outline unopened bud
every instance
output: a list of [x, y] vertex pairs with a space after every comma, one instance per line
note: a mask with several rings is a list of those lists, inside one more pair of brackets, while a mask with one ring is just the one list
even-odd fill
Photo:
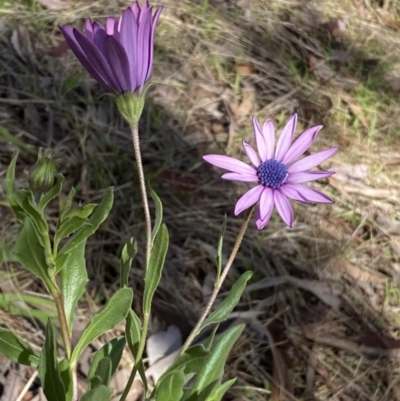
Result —
[[38, 159], [36, 163], [32, 168], [29, 174], [29, 183], [31, 190], [37, 192], [44, 193], [48, 191], [52, 188], [54, 184], [57, 171], [57, 166], [52, 153], [51, 149], [44, 149], [40, 148], [39, 150]]

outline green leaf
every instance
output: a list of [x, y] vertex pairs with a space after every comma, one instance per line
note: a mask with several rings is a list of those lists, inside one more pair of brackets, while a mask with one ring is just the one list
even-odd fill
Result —
[[152, 232], [152, 241], [154, 241], [156, 237], [161, 226], [162, 221], [163, 217], [163, 207], [162, 203], [160, 199], [156, 193], [149, 184], [150, 192], [150, 194], [154, 202], [156, 210], [155, 216], [155, 220]]
[[237, 340], [244, 329], [244, 325], [240, 325], [228, 330], [217, 340], [215, 345], [203, 365], [189, 394], [188, 393], [187, 401], [203, 401], [214, 392], [214, 390], [220, 383], [224, 373], [224, 367], [228, 356], [234, 344]]
[[8, 201], [16, 216], [21, 222], [25, 218], [25, 213], [16, 200], [15, 195], [15, 172], [16, 164], [18, 156], [18, 152], [14, 152], [12, 159], [7, 170], [6, 177], [5, 187]]
[[74, 188], [72, 187], [64, 203], [60, 208], [60, 211], [59, 218], [57, 226], [59, 227], [61, 223], [65, 220], [65, 217], [68, 213], [72, 206], [73, 199], [75, 195], [76, 192]]
[[43, 211], [50, 201], [57, 197], [61, 191], [63, 182], [64, 182], [64, 178], [61, 174], [57, 174], [56, 179], [55, 185], [45, 194], [40, 198], [39, 205], [38, 204], [39, 211]]
[[222, 254], [224, 238], [226, 227], [227, 218], [226, 214], [225, 214], [223, 223], [220, 232], [218, 244], [216, 261], [217, 263], [217, 283], [219, 280], [221, 275], [222, 265]]
[[[127, 340], [129, 348], [133, 356], [136, 357], [138, 351], [141, 334], [141, 322], [139, 318], [135, 312], [131, 309], [127, 315], [126, 326], [126, 333], [125, 333]], [[144, 368], [142, 359], [139, 363], [138, 370], [146, 390], [147, 388], [147, 381]]]
[[124, 336], [120, 336], [113, 339], [109, 342], [104, 345], [101, 349], [96, 352], [88, 374], [89, 379], [94, 376], [100, 361], [101, 360], [106, 357], [110, 358], [111, 362], [111, 376], [113, 375], [118, 367], [120, 361], [125, 347], [126, 341]]
[[182, 370], [175, 370], [169, 372], [160, 379], [157, 384], [154, 392], [154, 396], [156, 401], [179, 401], [183, 395], [183, 386], [185, 382], [185, 376]]
[[124, 246], [122, 250], [120, 266], [121, 270], [120, 284], [121, 288], [125, 286], [128, 286], [129, 274], [131, 267], [133, 259], [137, 252], [137, 244], [133, 236]]
[[117, 291], [101, 309], [93, 315], [83, 332], [76, 346], [73, 351], [70, 362], [73, 368], [76, 364], [78, 359], [84, 348], [101, 335], [112, 329], [122, 321], [124, 320], [130, 310], [133, 297], [133, 291], [129, 288], [124, 288]]
[[38, 234], [30, 217], [27, 216], [24, 220], [22, 230], [17, 238], [15, 250], [16, 256], [21, 265], [41, 279], [47, 286], [50, 279], [48, 272], [48, 266], [47, 266], [45, 249], [41, 242]]
[[237, 378], [233, 378], [233, 379], [227, 381], [219, 386], [218, 388], [214, 389], [213, 393], [205, 400], [207, 401], [221, 401], [223, 397], [230, 387], [235, 383], [236, 379]]
[[74, 385], [73, 381], [72, 372], [68, 360], [64, 359], [59, 363], [59, 365], [60, 375], [64, 385], [64, 387], [66, 391], [65, 397], [66, 401], [72, 401], [73, 397], [74, 388], [73, 387]]
[[0, 328], [0, 353], [8, 359], [14, 362], [29, 366], [37, 366], [39, 362], [39, 354], [30, 348], [31, 347], [11, 331], [6, 329]]
[[248, 280], [252, 277], [252, 272], [249, 271], [244, 273], [232, 287], [229, 292], [227, 298], [220, 304], [216, 310], [212, 312], [204, 322], [201, 328], [202, 329], [211, 324], [219, 323], [225, 320], [237, 305], [239, 302]]
[[174, 361], [172, 365], [168, 368], [168, 372], [175, 370], [181, 370], [187, 375], [194, 374], [198, 374], [204, 362], [208, 356], [209, 352], [202, 344], [196, 345], [188, 349]]
[[156, 289], [158, 285], [161, 278], [163, 268], [166, 255], [168, 248], [169, 240], [168, 231], [165, 225], [166, 224], [162, 224], [159, 232], [155, 240], [151, 253], [150, 258], [149, 265], [146, 272], [144, 281], [145, 281], [143, 308], [144, 314], [150, 314], [151, 308], [151, 303]]
[[[67, 254], [67, 258], [63, 255], [56, 259], [56, 268], [61, 270], [60, 272], [61, 284], [60, 288], [63, 295], [65, 313], [70, 334], [72, 331], [72, 323], [76, 305], [85, 292], [85, 287], [88, 280], [85, 257], [85, 250], [86, 240], [81, 242]], [[60, 260], [64, 257], [63, 264], [65, 265], [59, 266]]]
[[112, 375], [112, 363], [111, 358], [107, 357], [103, 357], [98, 363], [95, 373], [95, 374], [91, 377], [96, 379], [92, 381], [91, 382], [91, 388], [94, 388], [101, 384], [108, 386], [109, 383]]
[[58, 255], [59, 257], [66, 253], [70, 252], [95, 232], [98, 228], [106, 219], [112, 207], [113, 201], [113, 189], [111, 186], [107, 191], [101, 203], [96, 208], [86, 224], [73, 235], [60, 251]]
[[65, 401], [66, 399], [64, 384], [62, 380], [57, 359], [57, 349], [53, 326], [52, 326], [50, 319], [47, 324], [45, 336], [45, 342], [39, 360], [39, 375], [44, 393], [47, 399], [53, 401]]
[[25, 141], [21, 140], [12, 134], [9, 130], [2, 126], [0, 126], [0, 133], [1, 137], [5, 139], [6, 142], [10, 142], [13, 143], [26, 152], [31, 154], [35, 156], [38, 154], [37, 150], [33, 148], [33, 147], [26, 144]]
[[101, 385], [89, 391], [85, 394], [82, 396], [80, 401], [109, 401], [112, 394], [112, 390], [107, 387], [103, 385]]

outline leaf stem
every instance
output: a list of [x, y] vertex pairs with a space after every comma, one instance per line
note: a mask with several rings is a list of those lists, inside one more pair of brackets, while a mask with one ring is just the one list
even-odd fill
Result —
[[147, 335], [149, 324], [149, 320], [150, 316], [147, 312], [146, 314], [144, 314], [142, 330], [139, 344], [137, 353], [135, 357], [135, 362], [131, 372], [130, 376], [126, 385], [123, 393], [119, 401], [125, 401], [128, 395], [134, 380], [137, 372], [142, 361], [143, 354], [146, 342]]
[[228, 260], [225, 266], [219, 279], [216, 283], [212, 294], [203, 313], [198, 321], [187, 339], [181, 349], [178, 356], [182, 355], [189, 347], [195, 338], [199, 333], [201, 331], [201, 327], [204, 321], [210, 312], [215, 301], [219, 293], [233, 263], [236, 257], [248, 226], [249, 221], [254, 208], [254, 206], [247, 210], [244, 220], [240, 229], [234, 245]]
[[139, 178], [140, 189], [142, 197], [142, 201], [144, 210], [146, 229], [146, 269], [148, 268], [150, 257], [152, 245], [152, 238], [151, 234], [152, 230], [151, 225], [151, 218], [150, 214], [145, 180], [141, 155], [138, 128], [138, 124], [131, 124], [130, 127], [132, 135], [133, 144], [135, 155]]

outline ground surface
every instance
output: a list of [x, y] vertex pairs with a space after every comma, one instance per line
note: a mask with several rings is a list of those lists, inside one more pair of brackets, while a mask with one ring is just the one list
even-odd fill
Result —
[[[313, 125], [324, 124], [312, 151], [338, 145], [340, 151], [325, 167], [337, 171], [336, 176], [315, 185], [337, 201], [333, 206], [295, 204], [296, 224], [289, 230], [276, 215], [261, 233], [251, 226], [226, 287], [245, 269], [256, 272], [239, 306], [248, 325], [230, 358], [226, 377], [239, 377], [226, 399], [245, 400], [400, 400], [400, 288], [399, 166], [400, 162], [400, 4], [395, 0], [292, 1], [276, 0], [176, 1], [167, 0], [157, 32], [153, 79], [140, 128], [146, 173], [163, 202], [171, 239], [167, 265], [156, 297], [154, 330], [175, 324], [186, 336], [205, 304], [215, 270], [214, 260], [219, 230], [226, 212], [228, 217], [224, 255], [228, 255], [242, 218], [233, 216], [234, 203], [247, 187], [219, 180], [221, 172], [203, 163], [200, 156], [210, 151], [242, 156], [241, 139], [251, 140], [251, 115], [272, 119], [279, 128], [294, 111], [299, 115], [298, 133]], [[121, 245], [133, 234], [142, 244], [144, 230], [129, 131], [117, 113], [114, 104], [88, 76], [68, 50], [56, 26], [67, 22], [81, 28], [85, 17], [101, 19], [117, 13], [130, 2], [39, 0], [1, 1], [0, 6], [0, 264], [0, 319], [2, 326], [11, 326], [35, 346], [43, 343], [43, 321], [54, 313], [37, 282], [13, 261], [13, 241], [19, 227], [5, 201], [3, 187], [5, 170], [15, 149], [21, 150], [17, 171], [21, 186], [25, 184], [28, 170], [35, 160], [35, 149], [40, 146], [53, 148], [66, 179], [65, 193], [74, 185], [82, 202], [98, 202], [109, 185], [115, 185], [116, 202], [110, 219], [90, 242], [87, 256], [91, 280], [87, 290], [87, 303], [80, 304], [82, 316], [104, 302], [117, 286]], [[40, 399], [39, 384], [29, 369], [3, 363], [0, 377], [2, 400]], [[139, 311], [143, 272], [143, 252], [139, 252], [134, 262], [132, 282], [136, 292], [136, 306]], [[48, 216], [54, 223], [57, 206]], [[30, 378], [33, 384], [23, 388]]]

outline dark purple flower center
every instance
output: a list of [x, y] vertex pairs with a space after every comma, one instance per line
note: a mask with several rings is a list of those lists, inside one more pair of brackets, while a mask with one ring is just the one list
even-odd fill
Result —
[[270, 188], [275, 189], [279, 188], [285, 181], [288, 175], [288, 171], [286, 166], [282, 163], [274, 159], [270, 159], [260, 164], [257, 170], [257, 175], [261, 184], [265, 186]]

